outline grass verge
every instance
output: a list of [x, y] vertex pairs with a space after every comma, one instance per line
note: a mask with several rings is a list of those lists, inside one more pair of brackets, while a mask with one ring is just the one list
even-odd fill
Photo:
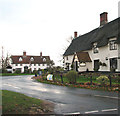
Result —
[[26, 95], [15, 92], [10, 91], [6, 90], [2, 90], [2, 113], [5, 114], [49, 114], [53, 113], [54, 105], [54, 104], [49, 102], [34, 98], [26, 96]]
[[109, 85], [104, 87], [105, 86], [100, 86], [100, 83], [99, 86], [97, 82], [97, 84], [95, 83], [91, 85], [87, 85], [91, 82], [87, 81], [86, 80], [84, 84], [83, 81], [81, 83], [71, 84], [67, 82], [60, 83], [62, 82], [59, 80], [55, 81], [57, 80], [53, 81], [49, 81], [45, 79], [45, 80], [38, 76], [39, 77], [33, 77], [31, 78], [39, 82], [47, 84], [51, 84], [55, 85], [64, 86], [78, 88], [90, 89], [95, 90], [109, 91], [113, 91], [116, 92], [120, 91], [119, 86], [118, 84], [116, 88], [116, 85], [113, 84], [112, 87], [109, 87]]
[[13, 76], [26, 75], [33, 75], [35, 74], [31, 74], [19, 73], [21, 74], [15, 73], [0, 73], [0, 76]]

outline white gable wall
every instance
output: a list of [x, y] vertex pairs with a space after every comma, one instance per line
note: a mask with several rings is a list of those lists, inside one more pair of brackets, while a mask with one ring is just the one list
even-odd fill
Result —
[[[70, 63], [69, 69], [71, 69], [71, 65], [73, 60], [74, 55], [68, 55], [70, 56], [64, 56], [64, 69], [66, 66], [65, 64], [68, 63]], [[68, 60], [67, 58], [68, 57]]]

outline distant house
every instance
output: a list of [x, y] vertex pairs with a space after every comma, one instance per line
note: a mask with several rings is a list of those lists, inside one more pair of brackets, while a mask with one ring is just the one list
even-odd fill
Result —
[[35, 70], [46, 69], [47, 67], [47, 62], [50, 61], [50, 56], [42, 56], [42, 52], [41, 51], [40, 56], [26, 55], [26, 52], [23, 52], [23, 55], [12, 55], [11, 58], [11, 64], [13, 72], [16, 71], [20, 71], [22, 73], [28, 70], [28, 69], [32, 71], [33, 72]]
[[70, 45], [67, 49], [63, 55], [64, 63], [64, 68], [67, 70], [69, 70], [74, 67], [75, 70], [78, 71], [100, 71], [113, 71], [120, 72], [120, 28], [119, 30], [120, 24], [120, 18], [118, 18], [108, 23], [107, 16], [108, 13], [106, 12], [102, 12], [104, 13], [100, 14], [100, 26], [97, 28], [91, 31], [90, 32], [80, 36], [77, 36], [77, 32], [74, 32], [74, 38]]

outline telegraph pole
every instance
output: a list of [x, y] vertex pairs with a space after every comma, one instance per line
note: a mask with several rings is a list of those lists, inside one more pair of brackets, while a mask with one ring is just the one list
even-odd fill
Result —
[[2, 69], [4, 66], [4, 54], [3, 56], [4, 52], [3, 50], [4, 50], [3, 46], [2, 45]]

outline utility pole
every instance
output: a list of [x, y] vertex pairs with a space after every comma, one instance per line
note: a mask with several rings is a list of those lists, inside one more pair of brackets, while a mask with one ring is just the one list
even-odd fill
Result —
[[4, 49], [2, 45], [2, 69], [4, 66], [4, 54], [3, 56], [4, 53]]

